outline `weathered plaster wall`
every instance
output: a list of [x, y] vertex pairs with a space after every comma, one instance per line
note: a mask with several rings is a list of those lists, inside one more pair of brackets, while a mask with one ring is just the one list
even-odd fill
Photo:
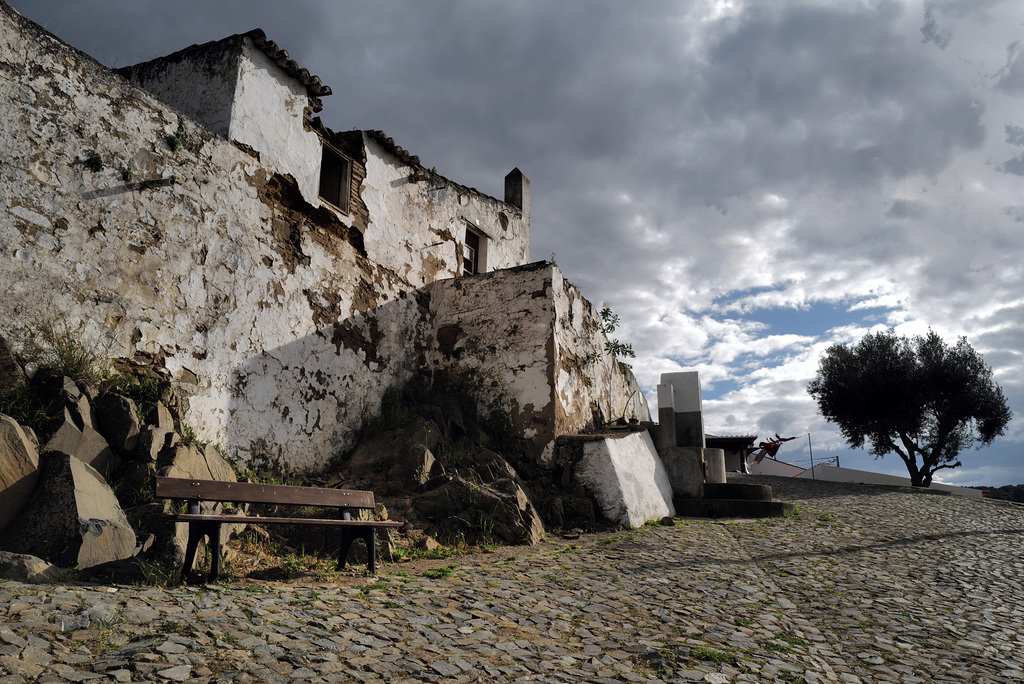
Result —
[[623, 418], [630, 419], [635, 412], [637, 420], [650, 421], [650, 413], [648, 404], [629, 367], [604, 350], [607, 339], [599, 312], [591, 303], [554, 268], [552, 275], [551, 289], [555, 310], [554, 343], [556, 360], [553, 382], [558, 398], [559, 411], [555, 418], [557, 433], [573, 433], [585, 428]]
[[218, 135], [228, 137], [233, 103], [239, 74], [239, 46], [233, 41], [221, 41], [207, 46], [194, 46], [160, 59], [120, 69], [120, 73], [179, 111], [203, 124]]
[[305, 128], [304, 116], [311, 103], [307, 88], [273, 61], [246, 36], [235, 36], [221, 41], [191, 47], [168, 56], [123, 69], [121, 73], [179, 111], [194, 119], [219, 135], [252, 148], [259, 154], [261, 163], [271, 171], [294, 178], [305, 200], [314, 206], [320, 206], [318, 195], [321, 142], [318, 134]]
[[550, 292], [551, 267], [542, 262], [510, 270], [436, 282], [428, 288], [433, 329], [428, 334], [428, 362], [436, 369], [470, 374], [481, 391], [480, 401], [484, 405], [496, 399], [502, 403], [506, 402], [519, 433], [535, 442], [538, 458], [550, 452], [554, 437], [554, 397], [551, 386], [552, 329], [554, 318]]
[[[608, 385], [599, 374], [588, 383], [576, 360], [597, 352], [593, 366], [613, 378], [613, 362], [590, 335], [596, 328], [592, 309], [550, 264], [537, 264], [465, 278], [437, 280], [460, 271], [459, 225], [468, 221], [492, 237], [489, 268], [517, 265], [529, 258], [528, 226], [511, 206], [440, 178], [404, 161], [366, 135], [367, 171], [363, 189], [369, 216], [365, 237], [331, 211], [308, 204], [296, 183], [247, 150], [241, 149], [42, 30], [0, 2], [0, 98], [9, 105], [0, 125], [0, 281], [5, 306], [0, 307], [0, 330], [19, 352], [29, 348], [33, 321], [58, 318], [84, 327], [83, 340], [110, 340], [112, 356], [144, 356], [162, 363], [190, 393], [187, 422], [201, 439], [218, 442], [240, 460], [278, 459], [294, 469], [321, 465], [352, 440], [354, 428], [377, 407], [384, 389], [419, 368], [470, 372], [480, 379], [483, 402], [505, 394], [521, 434], [535, 440], [538, 458], [548, 458], [556, 434], [584, 427], [592, 418], [590, 405], [624, 406], [628, 382]], [[170, 134], [182, 133], [185, 145], [175, 153], [164, 140]], [[570, 310], [577, 330], [571, 334], [555, 323]], [[85, 162], [90, 151], [98, 154], [105, 168], [92, 171]]]
[[366, 158], [366, 173], [361, 193], [369, 214], [369, 222], [364, 234], [364, 242], [369, 259], [393, 270], [416, 286], [461, 274], [463, 249], [467, 222], [487, 237], [487, 271], [521, 265], [529, 260], [529, 225], [514, 208], [493, 198], [456, 184], [442, 177], [406, 163], [386, 150], [376, 140], [363, 133]]

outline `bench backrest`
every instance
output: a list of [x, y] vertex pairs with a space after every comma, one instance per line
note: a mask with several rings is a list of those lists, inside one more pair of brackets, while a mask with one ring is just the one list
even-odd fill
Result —
[[363, 509], [373, 509], [375, 505], [373, 491], [333, 489], [299, 486], [275, 485], [240, 482], [228, 482], [182, 478], [156, 477], [155, 482], [155, 496], [159, 498], [228, 502], [324, 506]]

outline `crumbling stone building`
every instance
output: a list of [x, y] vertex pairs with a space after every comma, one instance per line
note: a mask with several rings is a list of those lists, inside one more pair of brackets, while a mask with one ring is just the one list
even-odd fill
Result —
[[316, 116], [331, 90], [256, 29], [115, 72], [57, 39], [0, 1], [0, 97], [7, 107], [0, 126], [0, 249], [0, 329], [18, 350], [28, 348], [33, 322], [55, 315], [85, 326], [84, 336], [113, 341], [113, 355], [148, 361], [165, 369], [188, 394], [188, 421], [199, 434], [244, 463], [267, 459], [295, 469], [320, 466], [351, 442], [360, 422], [375, 411], [385, 389], [417, 372], [458, 371], [473, 379], [484, 402], [495, 392], [508, 392], [514, 426], [541, 462], [552, 457], [555, 438], [619, 416], [649, 418], [648, 407], [629, 370], [606, 352], [598, 313], [550, 262], [530, 263], [530, 183], [518, 169], [507, 175], [502, 201], [433, 173], [380, 131], [332, 132]]

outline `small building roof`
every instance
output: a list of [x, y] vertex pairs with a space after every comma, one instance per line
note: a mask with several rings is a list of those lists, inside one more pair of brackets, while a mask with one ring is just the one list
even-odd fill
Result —
[[195, 44], [169, 54], [138, 64], [120, 68], [114, 71], [130, 78], [129, 74], [135, 69], [158, 63], [184, 59], [193, 54], [206, 52], [233, 43], [241, 43], [242, 39], [249, 38], [255, 46], [288, 75], [306, 88], [308, 94], [314, 101], [314, 111], [320, 111], [319, 98], [332, 95], [332, 89], [323, 83], [319, 77], [310, 73], [307, 69], [300, 67], [296, 61], [291, 59], [287, 51], [279, 48], [275, 42], [268, 39], [265, 32], [260, 27], [240, 34], [235, 34], [222, 39], [201, 44]]

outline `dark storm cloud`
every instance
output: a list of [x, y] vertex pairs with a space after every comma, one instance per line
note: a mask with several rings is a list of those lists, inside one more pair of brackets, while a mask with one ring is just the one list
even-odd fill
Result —
[[1019, 146], [1024, 146], [1024, 128], [1019, 126], [1007, 125], [1004, 127], [1005, 131], [1005, 139], [1008, 144]]
[[1008, 160], [997, 167], [1001, 172], [1020, 176], [1024, 176], [1024, 154], [1023, 154]]
[[948, 29], [940, 28], [936, 17], [934, 8], [931, 3], [927, 3], [925, 7], [924, 17], [925, 21], [921, 28], [922, 38], [922, 42], [927, 43], [932, 43], [942, 50], [947, 47], [952, 37], [952, 33]]
[[977, 147], [983, 139], [982, 109], [961, 83], [915, 52], [908, 50], [895, 28], [902, 15], [898, 5], [816, 7], [765, 5], [757, 4], [712, 49], [703, 106], [712, 120], [733, 120], [753, 141], [754, 163], [773, 178], [816, 178], [842, 183], [870, 184], [882, 177], [917, 173], [934, 174], [946, 167], [956, 150]]
[[918, 219], [926, 217], [928, 212], [927, 205], [921, 201], [896, 199], [886, 214], [887, 217], [900, 219], [909, 218], [916, 218]]
[[314, 26], [322, 16], [316, 5], [301, 2], [262, 4], [255, 10], [254, 3], [243, 0], [222, 0], [215, 2], [200, 0], [177, 0], [173, 3], [129, 2], [108, 3], [72, 2], [65, 0], [14, 0], [13, 4], [18, 11], [69, 43], [109, 66], [121, 67], [158, 57], [197, 43], [212, 41], [257, 27], [261, 21], [269, 37], [293, 53], [292, 57], [301, 60], [305, 27]]

